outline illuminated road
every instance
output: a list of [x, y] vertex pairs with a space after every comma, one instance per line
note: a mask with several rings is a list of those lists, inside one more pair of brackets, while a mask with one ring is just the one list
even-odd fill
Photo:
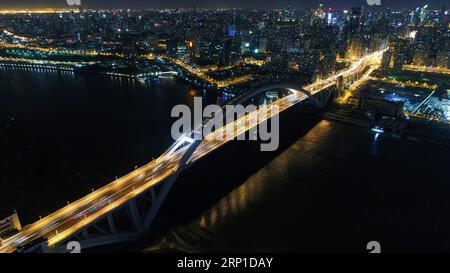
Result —
[[[80, 199], [34, 223], [25, 227], [17, 234], [3, 241], [0, 252], [11, 252], [20, 247], [39, 238], [47, 238], [51, 247], [67, 239], [95, 221], [115, 209], [121, 206], [152, 187], [160, 183], [176, 172], [181, 170], [186, 166], [180, 166], [180, 161], [190, 145], [187, 138], [183, 137], [176, 141], [172, 147], [183, 147], [178, 149], [172, 149], [162, 155], [157, 159], [92, 193]], [[290, 94], [272, 103], [267, 107], [260, 107], [255, 111], [230, 123], [208, 135], [193, 154], [188, 163], [192, 163], [236, 137], [275, 115], [308, 98], [306, 94], [289, 88]], [[335, 84], [339, 76], [347, 77], [356, 74], [362, 74], [367, 67], [379, 64], [383, 51], [380, 51], [365, 57], [356, 62], [349, 68], [329, 78], [302, 88], [313, 95]], [[224, 139], [220, 137], [226, 132], [232, 132], [232, 136]]]
[[123, 54], [104, 52], [93, 50], [72, 50], [63, 48], [41, 47], [43, 46], [33, 45], [36, 39], [27, 37], [20, 36], [10, 32], [10, 31], [4, 29], [2, 32], [7, 35], [17, 40], [21, 40], [23, 42], [27, 42], [28, 44], [13, 43], [5, 42], [0, 39], [0, 48], [20, 49], [24, 49], [32, 51], [37, 51], [41, 53], [54, 54], [68, 55], [79, 56], [112, 56], [122, 58], [125, 56]]
[[418, 72], [432, 73], [446, 75], [450, 75], [450, 69], [446, 68], [436, 67], [431, 67], [415, 65], [404, 65], [403, 68], [404, 70]]
[[[159, 56], [164, 59], [181, 67], [186, 70], [191, 74], [211, 84], [215, 85], [220, 88], [226, 87], [245, 82], [249, 81], [252, 77], [252, 74], [240, 76], [238, 77], [225, 80], [217, 80], [207, 75], [205, 72], [186, 63], [181, 60], [163, 55]], [[157, 56], [150, 54], [145, 57], [152, 59]], [[255, 62], [253, 63], [256, 64], [261, 65], [261, 63]], [[247, 62], [251, 64], [253, 62]]]
[[340, 99], [339, 97], [339, 103], [346, 103], [356, 90], [357, 90], [369, 80], [372, 79], [370, 76], [378, 67], [379, 66], [373, 66], [369, 68], [361, 78], [351, 85], [341, 97]]
[[40, 65], [43, 67], [51, 65], [55, 65], [74, 66], [78, 66], [91, 65], [99, 63], [100, 62], [74, 62], [60, 61], [40, 60], [35, 60], [22, 58], [6, 57], [0, 57], [0, 62], [7, 62], [20, 63], [25, 64], [24, 67], [26, 64], [35, 65]]

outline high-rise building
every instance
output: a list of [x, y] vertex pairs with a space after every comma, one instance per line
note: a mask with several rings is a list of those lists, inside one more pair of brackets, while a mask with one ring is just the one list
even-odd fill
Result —
[[425, 66], [429, 66], [431, 63], [430, 55], [428, 50], [422, 49], [418, 49], [414, 51], [413, 63], [414, 65]]
[[388, 50], [383, 53], [383, 54], [381, 62], [381, 69], [384, 70], [388, 70], [390, 68], [391, 58], [392, 55], [390, 50]]
[[336, 96], [337, 98], [341, 97], [344, 91], [345, 85], [344, 78], [342, 75], [338, 77], [336, 86], [337, 96]]
[[350, 13], [348, 16], [348, 25], [350, 34], [354, 34], [359, 32], [360, 28], [361, 21], [362, 11], [361, 7], [356, 7], [352, 8]]
[[318, 76], [318, 65], [320, 61], [321, 55], [321, 54], [320, 50], [310, 50], [308, 51], [303, 51], [299, 54], [298, 55], [298, 66], [300, 71], [312, 79], [314, 79], [314, 76]]
[[405, 54], [403, 52], [399, 52], [394, 55], [393, 67], [394, 71], [399, 72], [403, 70], [403, 66], [405, 63]]
[[441, 23], [443, 26], [447, 26], [449, 23], [449, 12], [447, 11], [445, 5], [442, 9], [441, 14]]
[[450, 50], [443, 50], [439, 52], [438, 51], [436, 58], [435, 66], [445, 68], [450, 68]]
[[237, 32], [236, 29], [236, 25], [232, 24], [233, 25], [229, 25], [228, 28], [228, 37], [233, 37], [235, 36]]
[[224, 44], [224, 59], [223, 61], [225, 66], [227, 66], [231, 64], [231, 60], [232, 46], [232, 41], [231, 39], [227, 39]]
[[426, 5], [424, 6], [420, 9], [419, 16], [420, 24], [423, 24], [427, 18], [429, 10], [428, 12], [428, 5]]
[[335, 72], [337, 55], [335, 51], [331, 50], [323, 53], [322, 53], [317, 69], [318, 76], [321, 78], [326, 78], [331, 75]]
[[406, 60], [406, 49], [407, 41], [403, 39], [399, 38], [396, 38], [396, 39], [392, 41], [390, 45], [391, 57], [391, 62], [393, 63], [393, 67], [394, 71], [402, 71]]
[[177, 46], [177, 58], [181, 60], [187, 60], [188, 56], [187, 52], [187, 48], [186, 44], [182, 43], [179, 43]]
[[363, 40], [362, 38], [358, 36], [355, 36], [351, 38], [347, 46], [346, 57], [348, 59], [356, 59], [361, 57], [366, 54], [366, 50], [364, 47]]

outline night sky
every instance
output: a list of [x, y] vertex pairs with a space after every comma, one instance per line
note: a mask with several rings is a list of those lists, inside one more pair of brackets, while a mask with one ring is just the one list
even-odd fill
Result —
[[[156, 8], [193, 7], [191, 6], [213, 8], [218, 7], [227, 8], [231, 7], [246, 8], [276, 8], [285, 7], [289, 4], [296, 8], [303, 8], [312, 7], [322, 3], [328, 7], [341, 8], [346, 8], [354, 6], [360, 6], [366, 3], [366, 0], [297, 0], [295, 1], [289, 0], [202, 0], [81, 0], [85, 6], [95, 8]], [[0, 8], [19, 8], [56, 7], [67, 7], [66, 0], [0, 0]], [[450, 0], [381, 0], [383, 5], [388, 5], [395, 8], [401, 8], [405, 7], [410, 8], [422, 5], [427, 4], [433, 8], [441, 8], [444, 6], [450, 7]]]

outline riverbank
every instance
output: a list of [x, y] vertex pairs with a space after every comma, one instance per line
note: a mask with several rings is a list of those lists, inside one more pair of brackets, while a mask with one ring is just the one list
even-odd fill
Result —
[[[450, 147], [450, 138], [446, 138], [433, 133], [432, 130], [434, 128], [428, 128], [431, 130], [426, 130], [422, 127], [413, 121], [408, 121], [408, 124], [415, 129], [404, 129], [400, 135], [398, 132], [388, 133], [391, 137], [417, 142], [423, 142]], [[324, 114], [325, 119], [344, 123], [368, 129], [369, 131], [373, 126], [373, 122], [360, 118], [353, 117], [347, 112], [342, 109], [331, 111]]]
[[[168, 204], [162, 216], [183, 215], [194, 206], [199, 212], [198, 216], [170, 222], [172, 227], [154, 243], [141, 247], [144, 252], [240, 252], [366, 253], [366, 243], [375, 240], [379, 241], [385, 253], [450, 251], [449, 219], [443, 216], [449, 212], [448, 199], [450, 188], [446, 182], [446, 158], [450, 150], [446, 147], [423, 143], [401, 140], [383, 135], [378, 136], [366, 128], [340, 122], [322, 120], [308, 129], [302, 118], [298, 120], [298, 112], [293, 114], [297, 122], [290, 130], [306, 130], [298, 138], [265, 164], [252, 168], [254, 160], [264, 156], [256, 151], [249, 153], [249, 149], [239, 145], [240, 162], [226, 161], [226, 165], [221, 159], [226, 151], [220, 152], [220, 158], [214, 156], [201, 166], [219, 174], [204, 177], [201, 169], [193, 170], [179, 185], [178, 194], [174, 193], [173, 200], [184, 192], [185, 199], [176, 199], [184, 205]], [[227, 185], [238, 185], [211, 205], [199, 206], [206, 194], [211, 195]], [[200, 188], [204, 185], [209, 185], [208, 189], [186, 193], [186, 182], [190, 180], [190, 187]], [[230, 177], [227, 172], [240, 173], [244, 168], [246, 175]], [[200, 175], [205, 183], [195, 182]], [[227, 147], [227, 151], [233, 154], [233, 147]], [[244, 167], [241, 162], [248, 162]]]
[[[133, 170], [135, 166], [142, 166], [159, 155], [172, 144], [170, 128], [174, 121], [171, 117], [171, 111], [174, 106], [180, 104], [192, 106], [194, 96], [202, 96], [198, 90], [175, 79], [162, 79], [159, 84], [148, 85], [132, 79], [85, 73], [68, 73], [46, 70], [8, 68], [0, 67], [0, 80], [2, 84], [0, 95], [0, 142], [2, 152], [0, 156], [0, 188], [4, 194], [0, 199], [0, 214], [10, 215], [13, 210], [17, 209], [22, 223], [26, 225], [66, 205], [68, 201], [72, 202], [96, 189]], [[216, 98], [213, 93], [204, 94], [205, 102], [215, 102]], [[7, 133], [5, 126], [10, 126]]]

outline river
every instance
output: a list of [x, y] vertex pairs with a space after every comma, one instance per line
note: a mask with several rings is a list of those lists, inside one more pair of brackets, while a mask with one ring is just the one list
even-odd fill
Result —
[[[450, 187], [448, 169], [450, 149], [446, 147], [402, 140], [375, 134], [365, 129], [319, 118], [302, 112], [296, 107], [281, 116], [281, 146], [277, 152], [261, 154], [257, 143], [231, 143], [197, 163], [194, 167], [183, 174], [170, 195], [158, 221], [161, 233], [154, 243], [145, 242], [128, 248], [134, 251], [159, 252], [164, 251], [299, 252], [365, 252], [368, 241], [378, 241], [385, 252], [424, 251], [450, 251]], [[67, 199], [81, 196], [92, 187], [100, 187], [116, 175], [125, 174], [135, 166], [144, 164], [170, 146], [171, 107], [180, 103], [192, 105], [192, 96], [202, 94], [193, 88], [175, 80], [167, 79], [156, 85], [148, 85], [130, 80], [92, 75], [79, 75], [57, 72], [5, 70], [0, 68], [0, 114], [4, 124], [18, 124], [19, 132], [38, 138], [38, 142], [20, 138], [12, 142], [21, 152], [19, 158], [2, 158], [3, 177], [16, 177], [20, 187], [3, 187], [11, 190], [0, 206], [7, 208], [16, 208], [30, 219], [38, 212], [49, 212]], [[82, 179], [73, 178], [61, 181], [62, 174], [73, 175], [68, 169], [58, 170], [55, 174], [37, 175], [35, 181], [27, 180], [36, 161], [25, 160], [23, 146], [30, 142], [36, 145], [61, 147], [64, 156], [71, 155], [78, 160], [68, 165], [85, 174]], [[6, 161], [20, 163], [26, 174], [12, 172]], [[49, 161], [59, 169], [61, 159], [56, 155]], [[13, 181], [2, 179], [1, 183], [14, 185]], [[207, 101], [214, 102], [215, 94], [208, 96]], [[51, 157], [55, 152], [39, 152]], [[57, 194], [65, 192], [63, 197]]]

